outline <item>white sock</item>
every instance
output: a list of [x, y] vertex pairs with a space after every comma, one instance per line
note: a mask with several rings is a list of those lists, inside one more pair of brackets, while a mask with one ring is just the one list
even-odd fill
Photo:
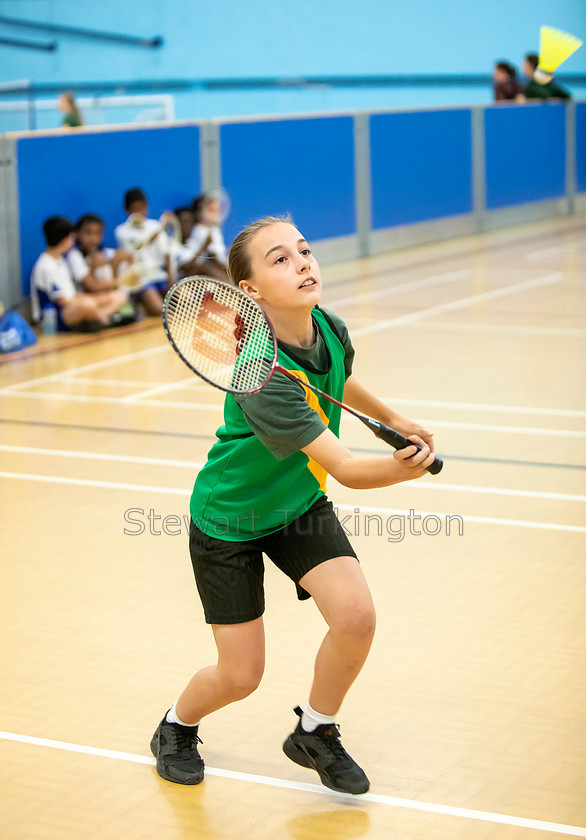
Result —
[[335, 716], [328, 715], [324, 715], [312, 709], [308, 702], [303, 710], [303, 714], [301, 720], [301, 726], [304, 731], [308, 733], [313, 732], [319, 725], [326, 724], [331, 724], [335, 723]]
[[171, 723], [175, 723], [184, 726], [194, 727], [199, 725], [200, 722], [194, 724], [190, 724], [186, 723], [179, 718], [176, 711], [176, 702], [168, 712], [166, 716], [166, 721]]

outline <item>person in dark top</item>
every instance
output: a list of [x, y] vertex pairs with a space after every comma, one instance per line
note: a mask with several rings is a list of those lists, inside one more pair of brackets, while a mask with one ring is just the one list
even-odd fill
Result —
[[524, 72], [529, 81], [525, 89], [524, 94], [527, 100], [534, 99], [548, 100], [549, 99], [558, 99], [567, 100], [571, 99], [570, 93], [553, 79], [549, 82], [545, 84], [538, 83], [534, 77], [535, 71], [538, 67], [539, 59], [538, 55], [534, 53], [530, 53], [526, 55], [524, 63]]
[[58, 103], [58, 110], [65, 114], [61, 124], [63, 128], [67, 129], [76, 128], [83, 126], [83, 118], [81, 112], [76, 104], [73, 93], [63, 93], [59, 96]]
[[512, 64], [506, 61], [501, 61], [496, 63], [493, 73], [494, 85], [494, 101], [511, 101], [518, 100], [523, 94], [523, 89], [517, 77], [517, 70]]

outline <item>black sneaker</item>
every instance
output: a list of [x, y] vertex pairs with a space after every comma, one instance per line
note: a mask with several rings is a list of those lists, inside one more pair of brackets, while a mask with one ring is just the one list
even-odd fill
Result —
[[156, 759], [156, 765], [157, 771], [162, 778], [175, 783], [195, 785], [200, 783], [204, 777], [204, 762], [199, 754], [197, 745], [202, 742], [198, 735], [198, 727], [189, 727], [167, 721], [165, 716], [153, 736], [150, 746], [152, 752]]
[[124, 312], [120, 311], [110, 315], [109, 320], [110, 327], [121, 327], [129, 325], [136, 322], [137, 319], [134, 311], [130, 312]]
[[[353, 794], [363, 794], [369, 790], [370, 783], [364, 772], [348, 754], [341, 744], [339, 728], [336, 724], [324, 724], [317, 727], [313, 732], [307, 733], [302, 729], [300, 720], [295, 730], [287, 739], [283, 745], [283, 752], [294, 762], [302, 766], [311, 768], [316, 770], [325, 786], [335, 791]], [[293, 710], [301, 718], [303, 712], [299, 706]]]
[[72, 326], [71, 330], [75, 332], [86, 333], [94, 333], [101, 332], [105, 328], [105, 324], [101, 321], [96, 319], [97, 320], [88, 320], [82, 321], [77, 324]]

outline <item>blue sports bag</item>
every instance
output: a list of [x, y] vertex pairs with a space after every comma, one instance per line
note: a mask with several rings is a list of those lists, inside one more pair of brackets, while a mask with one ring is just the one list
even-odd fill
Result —
[[0, 352], [5, 353], [14, 352], [37, 343], [37, 338], [33, 330], [27, 322], [16, 311], [8, 310], [0, 319]]

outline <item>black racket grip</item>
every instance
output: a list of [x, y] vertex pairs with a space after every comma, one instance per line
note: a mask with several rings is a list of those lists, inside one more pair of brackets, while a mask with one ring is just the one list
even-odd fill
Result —
[[[377, 436], [392, 446], [396, 449], [402, 449], [411, 446], [416, 446], [418, 452], [421, 448], [394, 430], [371, 418], [365, 416], [360, 418]], [[443, 462], [441, 458], [436, 457], [433, 463], [426, 470], [432, 474], [437, 474], [443, 469]]]

